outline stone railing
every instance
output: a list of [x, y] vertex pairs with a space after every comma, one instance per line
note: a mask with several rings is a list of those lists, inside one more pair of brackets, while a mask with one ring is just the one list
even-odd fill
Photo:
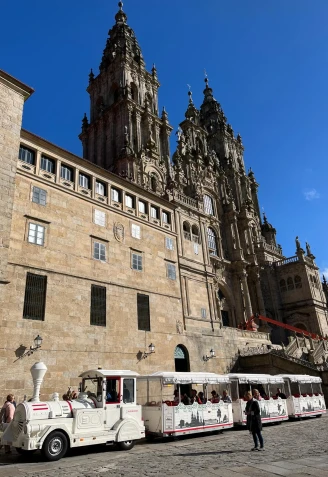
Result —
[[293, 353], [297, 350], [299, 346], [298, 347], [298, 342], [295, 337], [288, 345], [284, 348], [286, 353], [289, 355], [293, 355]]
[[255, 243], [254, 246], [259, 248], [263, 248], [265, 250], [269, 252], [272, 252], [281, 256], [282, 256], [282, 252], [281, 249], [273, 245], [267, 243], [263, 240], [260, 241]]
[[238, 333], [242, 334], [241, 335], [241, 337], [246, 337], [244, 338], [250, 339], [265, 340], [270, 341], [270, 333], [261, 332], [253, 331], [241, 330], [237, 329]]
[[179, 192], [174, 192], [173, 194], [174, 200], [188, 206], [198, 210], [203, 210], [203, 206], [202, 202], [200, 202]]
[[295, 256], [280, 260], [272, 263], [272, 265], [276, 267], [279, 266], [285, 265], [291, 263], [298, 262], [299, 260], [300, 259], [296, 256]]

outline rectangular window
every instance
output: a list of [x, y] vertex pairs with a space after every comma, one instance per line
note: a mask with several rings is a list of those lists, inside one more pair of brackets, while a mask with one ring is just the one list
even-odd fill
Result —
[[104, 262], [106, 261], [106, 245], [98, 242], [94, 242], [94, 251], [93, 258]]
[[163, 211], [162, 214], [162, 222], [166, 224], [169, 224], [170, 223], [169, 219], [169, 215], [168, 213]]
[[120, 194], [118, 190], [112, 188], [111, 190], [112, 200], [116, 202], [120, 202]]
[[221, 310], [221, 314], [222, 324], [223, 326], [227, 326], [228, 328], [229, 324], [229, 312], [224, 310]]
[[132, 196], [126, 195], [125, 196], [125, 203], [126, 207], [133, 208], [134, 208], [134, 201]]
[[97, 210], [95, 210], [94, 213], [94, 222], [95, 224], [100, 226], [105, 227], [106, 217], [105, 212]]
[[106, 287], [97, 286], [95, 285], [91, 285], [91, 297], [90, 320], [90, 324], [97, 326], [106, 326]]
[[139, 239], [141, 238], [140, 227], [139, 225], [133, 224], [132, 225], [132, 230], [131, 228], [132, 233], [132, 237]]
[[139, 206], [138, 204], [139, 212], [145, 214], [146, 214], [146, 206], [145, 202], [141, 201], [139, 201]]
[[63, 165], [61, 165], [61, 178], [68, 181], [72, 182], [73, 180], [73, 173], [72, 169], [67, 166]]
[[214, 215], [213, 202], [211, 197], [207, 195], [204, 195], [204, 209], [205, 213], [210, 215]]
[[89, 189], [90, 181], [89, 177], [85, 175], [80, 173], [79, 176], [79, 186], [85, 188], [85, 189]]
[[28, 271], [26, 279], [26, 284], [24, 302], [23, 314], [23, 318], [35, 320], [44, 321], [45, 313], [46, 297], [47, 281], [47, 277], [30, 273]]
[[150, 319], [149, 300], [149, 296], [147, 295], [137, 294], [137, 304], [138, 326], [138, 330], [149, 331], [150, 331]]
[[198, 255], [199, 254], [199, 250], [198, 243], [193, 242], [195, 243], [193, 243], [194, 247], [194, 253]]
[[105, 196], [105, 185], [102, 183], [98, 181], [96, 181], [96, 192], [98, 195]]
[[45, 227], [42, 226], [37, 224], [31, 223], [29, 223], [28, 240], [29, 243], [32, 243], [40, 246], [44, 246], [45, 231]]
[[142, 255], [137, 253], [132, 253], [132, 269], [139, 271], [142, 271]]
[[135, 380], [132, 378], [124, 378], [123, 381], [123, 403], [133, 403], [134, 401], [134, 397], [135, 393], [134, 386]]
[[43, 170], [53, 174], [55, 171], [55, 161], [48, 158], [44, 156], [41, 156], [41, 170]]
[[206, 309], [205, 308], [201, 308], [201, 317], [204, 319], [206, 319], [206, 314], [207, 316]]
[[19, 153], [19, 158], [20, 160], [30, 164], [33, 165], [35, 164], [35, 152], [23, 146], [20, 146]]
[[174, 250], [174, 246], [173, 239], [168, 237], [165, 237], [165, 245], [168, 250]]
[[176, 280], [176, 266], [173, 264], [168, 263], [167, 266], [167, 277], [172, 280]]
[[41, 189], [38, 187], [33, 187], [32, 202], [45, 206], [46, 205], [47, 193], [45, 190]]
[[152, 206], [151, 207], [151, 217], [155, 219], [159, 218], [158, 217], [158, 213], [157, 208], [156, 208]]

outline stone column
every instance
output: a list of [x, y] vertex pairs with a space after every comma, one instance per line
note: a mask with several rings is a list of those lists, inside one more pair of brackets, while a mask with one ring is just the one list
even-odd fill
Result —
[[204, 264], [209, 264], [209, 255], [207, 237], [207, 228], [205, 223], [201, 222], [200, 223], [200, 229], [201, 233], [202, 243], [203, 256]]
[[260, 281], [260, 277], [261, 276], [257, 275], [255, 283], [256, 287], [257, 301], [258, 301], [259, 313], [264, 316], [265, 316], [266, 312], [263, 298], [261, 286]]
[[247, 273], [245, 272], [243, 272], [240, 277], [243, 290], [243, 294], [245, 303], [245, 308], [246, 318], [248, 319], [253, 315], [251, 303], [248, 286], [247, 279]]

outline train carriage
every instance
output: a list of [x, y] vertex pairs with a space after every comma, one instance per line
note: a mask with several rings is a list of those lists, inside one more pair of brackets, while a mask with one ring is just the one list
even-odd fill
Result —
[[288, 416], [286, 400], [276, 396], [278, 387], [284, 389], [284, 379], [280, 376], [273, 376], [266, 374], [249, 374], [235, 373], [228, 375], [231, 382], [231, 391], [233, 415], [234, 425], [246, 425], [246, 417], [245, 413], [246, 401], [244, 396], [247, 391], [259, 390], [261, 398], [259, 402], [261, 414], [261, 419], [263, 423], [277, 422], [281, 421], [288, 420]]
[[[230, 391], [230, 384], [229, 377], [212, 373], [190, 373], [168, 372], [157, 372], [147, 376], [139, 376], [137, 380], [137, 389], [138, 403], [142, 405], [142, 410], [146, 431], [146, 436], [150, 437], [161, 436], [177, 436], [224, 429], [233, 427], [232, 404], [218, 399], [213, 402], [209, 401], [213, 390], [221, 396], [224, 389]], [[182, 397], [185, 393], [190, 395], [192, 389], [203, 392], [205, 404], [194, 403], [190, 405], [183, 404]], [[173, 399], [174, 391], [178, 391], [176, 400]]]
[[321, 385], [322, 381], [320, 377], [304, 375], [289, 375], [285, 374], [281, 376], [285, 384], [285, 392], [287, 399], [287, 409], [289, 417], [296, 418], [316, 416], [320, 416], [324, 413], [326, 413], [326, 407]]

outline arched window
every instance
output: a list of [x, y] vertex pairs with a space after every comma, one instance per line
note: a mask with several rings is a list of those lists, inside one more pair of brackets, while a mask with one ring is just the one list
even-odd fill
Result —
[[302, 288], [302, 281], [300, 276], [296, 275], [294, 278], [295, 286], [296, 290], [298, 288]]
[[293, 290], [294, 290], [294, 283], [292, 277], [288, 277], [287, 280], [287, 285], [288, 291]]
[[196, 243], [199, 243], [199, 230], [197, 226], [196, 225], [192, 225], [192, 241]]
[[287, 290], [286, 281], [283, 279], [279, 281], [281, 282], [279, 283], [281, 292], [286, 292]]
[[180, 344], [175, 348], [174, 354], [175, 364], [175, 371], [178, 372], [190, 372], [190, 368], [189, 355], [187, 348], [186, 347]]
[[204, 195], [204, 212], [209, 215], [214, 215], [213, 201], [211, 197], [207, 195]]
[[190, 226], [188, 222], [184, 222], [183, 225], [183, 230], [184, 238], [187, 240], [191, 240], [191, 231]]
[[212, 228], [208, 228], [208, 243], [209, 251], [210, 255], [214, 255], [217, 256], [217, 238], [215, 233], [213, 229]]

